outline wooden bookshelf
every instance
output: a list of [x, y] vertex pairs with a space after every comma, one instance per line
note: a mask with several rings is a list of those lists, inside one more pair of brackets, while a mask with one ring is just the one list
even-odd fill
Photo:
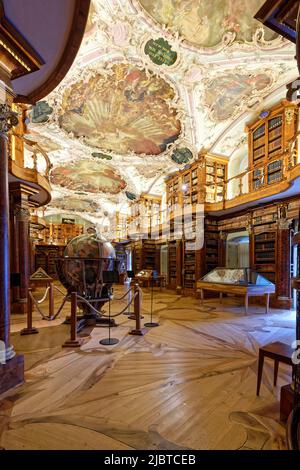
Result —
[[185, 294], [194, 292], [196, 288], [196, 251], [194, 246], [194, 242], [189, 241], [185, 240], [183, 243], [183, 288]]
[[277, 205], [270, 205], [253, 211], [252, 212], [252, 225], [253, 229], [252, 240], [252, 248], [251, 252], [253, 253], [251, 263], [252, 268], [261, 274], [272, 282], [276, 283], [276, 270], [277, 248], [276, 243], [277, 239], [278, 219], [278, 209]]
[[149, 194], [142, 194], [137, 200], [133, 201], [130, 205], [130, 215], [127, 220], [127, 228], [129, 237], [138, 234], [144, 237], [150, 237], [153, 233], [157, 232], [157, 236], [159, 233], [159, 228], [162, 222], [161, 205], [162, 200], [161, 196], [157, 196]]
[[198, 160], [172, 175], [166, 179], [166, 194], [167, 206], [172, 212], [177, 204], [178, 207], [188, 206], [206, 202], [219, 202], [225, 199], [225, 188], [227, 177], [227, 172], [228, 160], [225, 158], [208, 154], [200, 154]]
[[220, 158], [212, 158], [206, 157], [205, 167], [206, 195], [205, 201], [209, 203], [213, 203], [223, 201], [225, 194], [225, 188], [227, 177], [227, 168], [228, 164], [227, 160]]
[[59, 246], [57, 245], [52, 245], [40, 244], [35, 246], [35, 271], [40, 267], [50, 276], [54, 279], [58, 278], [56, 270], [55, 258], [62, 257], [66, 246], [64, 245]]
[[140, 240], [132, 243], [133, 261], [133, 269], [136, 274], [144, 269], [156, 270], [159, 274], [160, 270], [160, 244], [154, 240], [148, 239]]
[[142, 258], [143, 252], [142, 241], [135, 241], [137, 242], [133, 242], [132, 246], [133, 260], [132, 264], [134, 273], [136, 274], [142, 270], [143, 269], [143, 265]]
[[158, 266], [157, 265], [157, 251], [156, 244], [155, 240], [144, 240], [143, 243], [143, 267], [144, 269], [148, 269], [157, 270]]
[[181, 294], [182, 282], [182, 240], [168, 240], [168, 278], [167, 285], [169, 289], [173, 289], [179, 291]]
[[276, 282], [276, 236], [277, 232], [273, 230], [268, 231], [253, 235], [254, 239], [254, 266], [255, 270], [274, 283]]
[[52, 245], [65, 245], [74, 238], [84, 233], [84, 226], [80, 224], [76, 224], [56, 223], [51, 223], [47, 225], [43, 233], [43, 238], [42, 243]]
[[297, 131], [298, 110], [297, 106], [285, 100], [284, 100], [269, 110], [262, 113], [258, 119], [246, 126], [246, 130], [248, 133], [249, 155], [249, 167], [250, 171], [249, 180], [249, 185], [250, 191], [254, 191], [263, 186], [275, 183], [283, 179], [288, 166], [287, 157], [288, 159], [289, 144], [290, 140], [294, 137]]
[[219, 232], [217, 220], [209, 219], [211, 218], [206, 218], [205, 221], [205, 273], [209, 272], [218, 267], [219, 263]]

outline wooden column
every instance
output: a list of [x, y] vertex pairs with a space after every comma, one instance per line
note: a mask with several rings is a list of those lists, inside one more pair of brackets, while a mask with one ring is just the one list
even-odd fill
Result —
[[9, 267], [9, 212], [8, 179], [8, 171], [7, 146], [7, 137], [2, 131], [0, 134], [0, 340], [4, 342], [6, 347], [9, 347], [10, 310], [9, 305], [10, 274]]
[[13, 243], [11, 249], [14, 272], [19, 273], [20, 275], [20, 285], [18, 289], [13, 292], [14, 296], [12, 300], [12, 313], [26, 313], [27, 309], [27, 296], [29, 284], [30, 269], [29, 234], [29, 223], [30, 217], [29, 204], [29, 196], [35, 194], [36, 190], [21, 183], [11, 183], [9, 189], [10, 189], [12, 209], [11, 212], [11, 217], [13, 217], [13, 223], [14, 233], [12, 237]]
[[227, 235], [226, 233], [221, 231], [219, 236], [218, 245], [218, 266], [221, 267], [225, 267], [226, 265], [226, 245]]
[[22, 355], [17, 357], [10, 343], [10, 298], [9, 294], [10, 284], [10, 268], [9, 245], [9, 203], [8, 180], [7, 133], [18, 121], [17, 116], [13, 113], [7, 104], [0, 104], [0, 339], [5, 347], [5, 364], [0, 364], [0, 394], [23, 382], [24, 378], [24, 364]]
[[291, 308], [292, 304], [291, 293], [290, 264], [291, 260], [290, 237], [290, 228], [291, 220], [287, 219], [279, 219], [278, 224], [276, 251], [276, 295], [275, 306], [282, 308]]

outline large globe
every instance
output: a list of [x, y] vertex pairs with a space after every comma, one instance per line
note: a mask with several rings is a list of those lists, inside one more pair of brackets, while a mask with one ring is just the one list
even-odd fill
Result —
[[[106, 280], [108, 279], [107, 272], [117, 271], [115, 250], [111, 244], [104, 239], [93, 229], [88, 229], [88, 233], [74, 238], [70, 241], [65, 250], [64, 257], [57, 260], [57, 269], [60, 281], [65, 286], [69, 293], [76, 291], [78, 295], [88, 301], [93, 301], [93, 307], [98, 310], [108, 299], [108, 292], [111, 286], [111, 282]], [[78, 303], [85, 314], [93, 314], [93, 310], [80, 297]]]
[[81, 235], [76, 237], [70, 241], [65, 250], [64, 255], [65, 257], [92, 258], [100, 258], [104, 259], [111, 260], [116, 258], [115, 250], [110, 242], [108, 242], [97, 233], [95, 229], [88, 229], [87, 234]]

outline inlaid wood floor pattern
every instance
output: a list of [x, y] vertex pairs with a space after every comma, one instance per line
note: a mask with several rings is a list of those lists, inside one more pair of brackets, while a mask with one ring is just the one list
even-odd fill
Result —
[[[120, 340], [119, 344], [109, 347], [101, 346], [98, 341], [107, 336], [107, 328], [97, 327], [88, 332], [83, 345], [79, 350], [65, 350], [60, 347], [68, 335], [69, 329], [58, 320], [50, 324], [34, 314], [34, 325], [40, 328], [40, 334], [22, 338], [18, 332], [24, 325], [24, 317], [13, 316], [12, 341], [17, 351], [25, 354], [26, 368], [26, 383], [5, 396], [0, 403], [0, 447], [7, 449], [261, 449], [285, 449], [285, 427], [279, 422], [279, 402], [280, 386], [291, 382], [291, 370], [287, 367], [280, 365], [277, 387], [273, 388], [273, 363], [266, 359], [260, 397], [256, 397], [258, 347], [277, 340], [291, 344], [295, 336], [295, 313], [272, 309], [267, 316], [261, 307], [251, 306], [247, 317], [238, 299], [226, 299], [222, 306], [214, 299], [206, 300], [204, 307], [200, 307], [198, 299], [176, 296], [171, 291], [155, 291], [154, 316], [161, 326], [152, 329], [143, 337], [131, 336], [127, 334], [134, 323], [125, 316], [118, 317], [118, 325], [111, 333]], [[150, 295], [145, 288], [143, 302], [144, 322], [149, 321]], [[113, 306], [114, 313], [125, 305], [117, 301]]]

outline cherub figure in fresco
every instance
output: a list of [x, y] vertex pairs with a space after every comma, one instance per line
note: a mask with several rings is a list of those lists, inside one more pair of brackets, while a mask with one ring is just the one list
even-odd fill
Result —
[[113, 66], [110, 72], [103, 76], [99, 74], [81, 85], [85, 99], [80, 98], [80, 87], [76, 87], [75, 97], [68, 104], [68, 97], [72, 95], [72, 86], [66, 93], [64, 100], [66, 104], [65, 111], [59, 122], [61, 127], [68, 132], [72, 132], [75, 137], [83, 137], [86, 144], [104, 151], [111, 151], [124, 154], [131, 152], [139, 154], [157, 155], [164, 151], [167, 144], [177, 139], [181, 130], [181, 125], [177, 117], [177, 111], [169, 104], [176, 94], [170, 85], [162, 79], [135, 66], [131, 65], [118, 64]]

